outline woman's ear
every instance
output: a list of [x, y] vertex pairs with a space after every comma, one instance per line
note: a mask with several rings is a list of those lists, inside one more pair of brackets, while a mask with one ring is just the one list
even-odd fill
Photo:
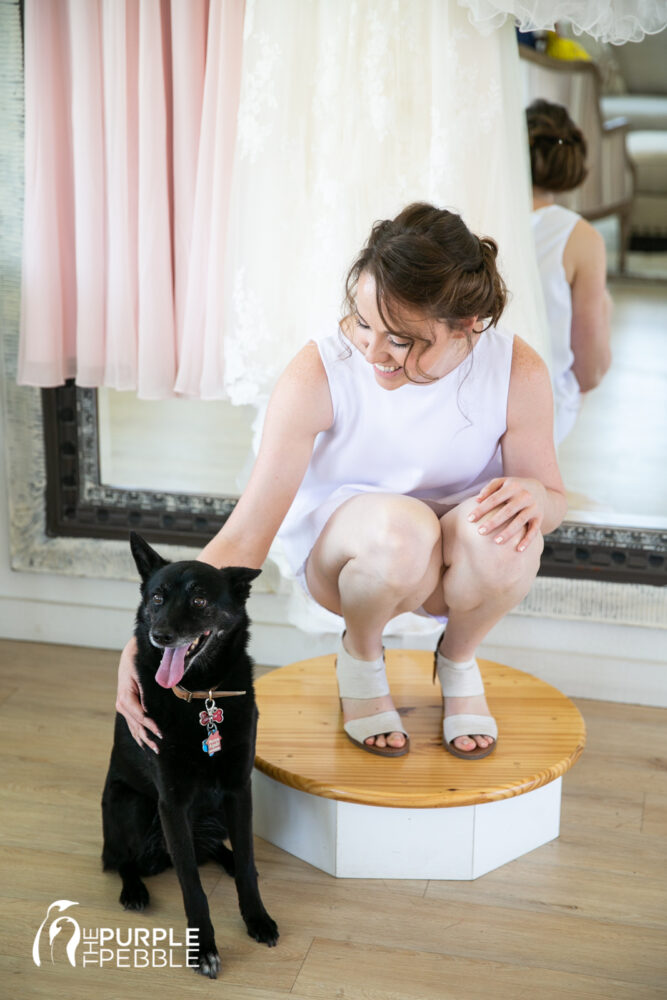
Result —
[[[479, 321], [479, 317], [476, 315], [456, 320], [454, 326], [450, 326], [450, 331], [454, 337], [463, 338], [469, 338], [475, 332], [481, 332], [481, 328], [483, 324]], [[479, 330], [474, 329], [479, 326]]]

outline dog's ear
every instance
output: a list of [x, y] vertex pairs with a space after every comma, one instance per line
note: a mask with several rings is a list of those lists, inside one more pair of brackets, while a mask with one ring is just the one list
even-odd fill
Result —
[[227, 577], [230, 587], [236, 599], [240, 602], [245, 603], [249, 597], [251, 582], [261, 574], [261, 570], [242, 567], [225, 567], [223, 571]]
[[141, 577], [144, 582], [157, 570], [168, 564], [168, 561], [164, 559], [137, 533], [133, 531], [130, 534], [130, 547], [138, 570]]

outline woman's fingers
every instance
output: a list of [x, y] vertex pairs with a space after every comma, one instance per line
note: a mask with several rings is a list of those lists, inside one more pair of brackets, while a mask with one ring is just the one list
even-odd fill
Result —
[[522, 552], [525, 550], [538, 535], [540, 522], [535, 518], [529, 525], [527, 530], [523, 538], [517, 546], [517, 551]]
[[478, 502], [482, 501], [500, 488], [508, 481], [502, 478], [496, 478], [488, 482], [479, 492], [476, 498]]
[[468, 520], [472, 522], [477, 521], [487, 512], [495, 507], [503, 499], [500, 493], [505, 483], [505, 480], [493, 480], [484, 487], [476, 497], [477, 506], [468, 516]]
[[496, 544], [503, 544], [526, 530], [531, 524], [538, 522], [534, 514], [529, 514], [524, 509], [519, 514], [502, 527], [498, 534], [494, 535], [493, 540]]
[[150, 734], [161, 738], [161, 734], [154, 721], [146, 716], [137, 717], [124, 715], [131, 734], [140, 747], [147, 746], [157, 754], [159, 754], [159, 747], [155, 741], [150, 738]]
[[487, 514], [502, 507], [516, 498], [529, 498], [529, 502], [534, 502], [532, 494], [521, 485], [507, 481], [503, 482], [492, 492], [482, 499], [478, 499], [476, 508], [468, 516], [468, 521], [478, 522]]
[[537, 515], [537, 511], [534, 499], [530, 493], [523, 491], [520, 495], [511, 496], [501, 504], [484, 514], [478, 530], [480, 534], [491, 535], [495, 531], [503, 528], [506, 523], [520, 513], [524, 513], [524, 522]]
[[[136, 734], [133, 733], [135, 739], [141, 748], [144, 745], [149, 747], [154, 753], [159, 754], [159, 748], [157, 744], [150, 739], [145, 728], [139, 726]], [[146, 721], [152, 721], [151, 719]]]
[[503, 528], [506, 523], [510, 521], [520, 512], [524, 512], [528, 511], [530, 502], [519, 497], [515, 497], [507, 501], [500, 507], [485, 517], [478, 530], [480, 534], [490, 535], [494, 532]]
[[538, 534], [543, 515], [531, 490], [526, 488], [525, 480], [510, 478], [492, 479], [476, 496], [477, 506], [467, 517], [470, 522], [479, 523], [478, 532], [489, 537], [498, 544], [503, 544], [519, 535], [521, 536], [516, 551], [524, 551]]
[[143, 693], [137, 678], [130, 677], [125, 683], [120, 681], [116, 705], [116, 709], [125, 719], [131, 734], [140, 747], [149, 746], [155, 753], [159, 753], [159, 746], [150, 738], [149, 733], [158, 738], [163, 737], [156, 723], [145, 714], [145, 707], [143, 703]]
[[[144, 746], [148, 746], [157, 754], [159, 754], [159, 748], [156, 743], [150, 739], [146, 728], [135, 718], [126, 716], [125, 718], [130, 732], [138, 746], [143, 749]], [[144, 722], [152, 722], [152, 720], [145, 719]]]

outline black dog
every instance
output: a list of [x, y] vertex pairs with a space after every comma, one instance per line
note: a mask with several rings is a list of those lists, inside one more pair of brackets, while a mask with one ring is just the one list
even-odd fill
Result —
[[[126, 909], [143, 910], [150, 896], [140, 876], [158, 874], [173, 863], [181, 886], [189, 928], [198, 928], [197, 972], [215, 979], [220, 965], [206, 896], [200, 882], [197, 864], [213, 858], [235, 879], [240, 908], [250, 936], [273, 947], [278, 939], [278, 927], [265, 909], [260, 897], [254, 861], [250, 778], [254, 760], [257, 716], [252, 677], [252, 662], [246, 650], [249, 624], [245, 608], [251, 582], [260, 571], [244, 568], [216, 569], [202, 561], [166, 562], [137, 534], [131, 533], [131, 549], [142, 580], [142, 598], [136, 618], [137, 668], [147, 714], [156, 721], [162, 734], [159, 755], [135, 742], [122, 715], [116, 715], [114, 743], [102, 801], [104, 844], [102, 857], [104, 869], [118, 870], [123, 883], [120, 901]], [[221, 841], [228, 836], [233, 850], [229, 851]]]

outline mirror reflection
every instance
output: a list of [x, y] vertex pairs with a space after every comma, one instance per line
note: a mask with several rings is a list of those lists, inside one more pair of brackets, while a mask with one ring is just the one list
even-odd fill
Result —
[[[584, 396], [575, 426], [559, 448], [560, 467], [568, 490], [570, 519], [604, 523], [634, 524], [636, 519], [648, 527], [660, 527], [667, 523], [667, 352], [667, 282], [626, 280], [610, 281], [612, 365], [599, 387]], [[103, 389], [98, 392], [101, 481], [111, 486], [234, 497], [239, 495], [251, 461], [253, 407], [236, 407], [224, 402], [184, 400], [140, 401], [134, 394]]]
[[[667, 54], [667, 32], [619, 47], [601, 46], [584, 37], [577, 40], [583, 51], [556, 56], [557, 43], [521, 49], [525, 104], [538, 97], [567, 106], [570, 116], [584, 134], [588, 147], [586, 179], [569, 192], [557, 193], [555, 200], [587, 218], [605, 243], [609, 277], [611, 362], [594, 387], [580, 395], [575, 415], [559, 446], [561, 468], [569, 496], [569, 519], [601, 523], [664, 527], [667, 523], [667, 341], [667, 84], [663, 68]], [[133, 394], [99, 390], [100, 479], [113, 486], [235, 497], [240, 493], [251, 462], [253, 407], [178, 399], [161, 402], [138, 401]]]

